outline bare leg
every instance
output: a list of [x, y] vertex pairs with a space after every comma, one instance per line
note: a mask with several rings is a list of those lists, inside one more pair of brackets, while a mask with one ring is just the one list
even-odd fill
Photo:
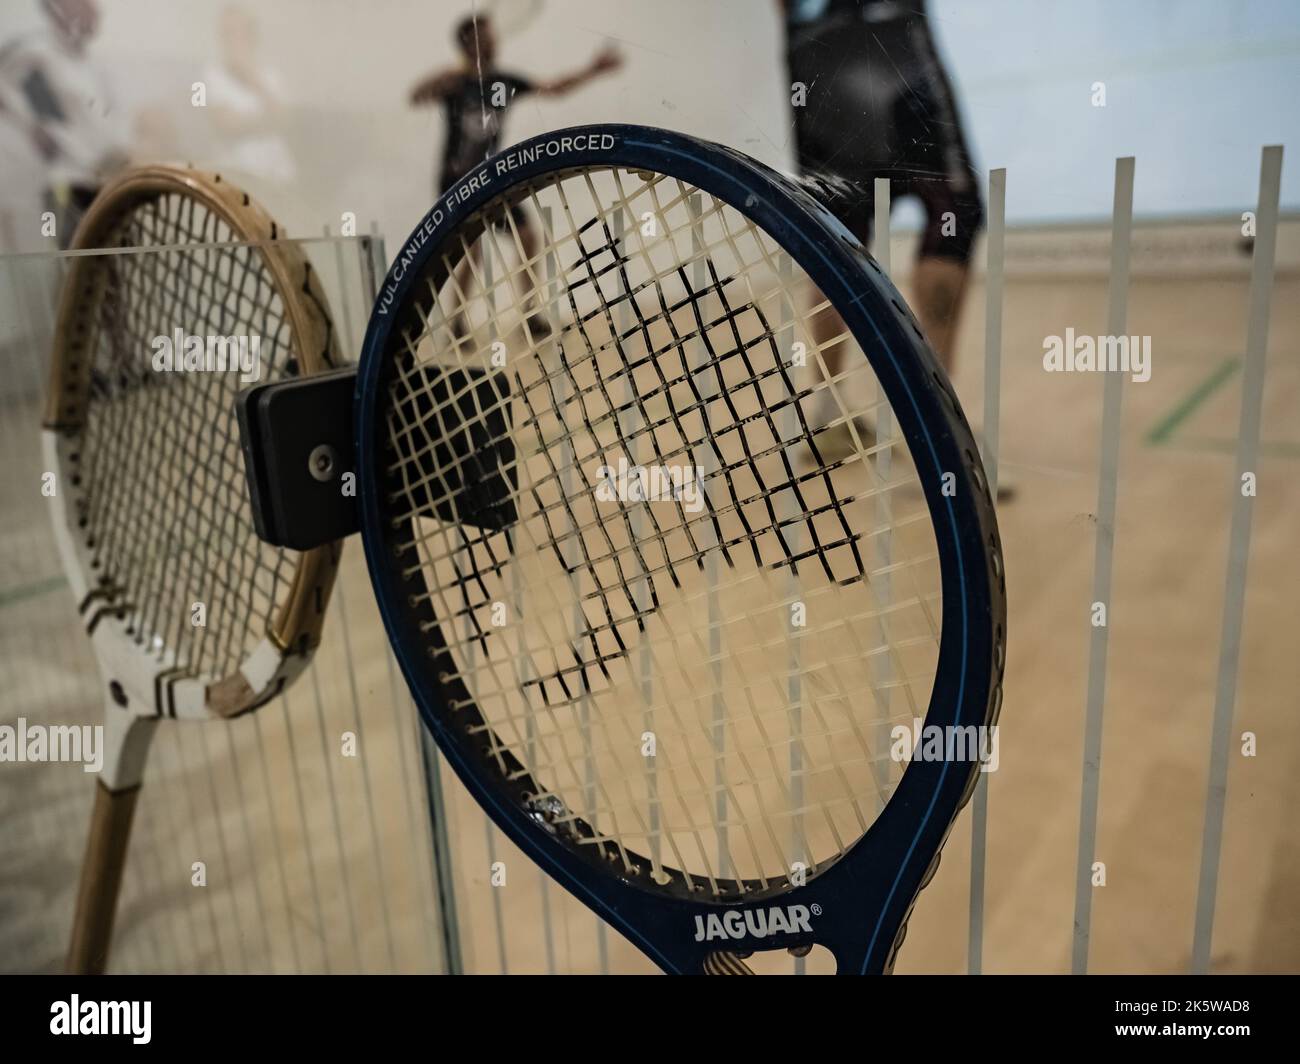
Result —
[[[941, 364], [950, 375], [953, 369], [956, 331], [967, 286], [969, 272], [967, 264], [951, 259], [928, 256], [918, 259], [913, 277], [914, 308], [924, 333], [935, 351]], [[821, 352], [827, 375], [836, 376], [843, 368], [845, 343], [828, 344], [845, 333], [846, 327], [840, 315], [830, 307], [812, 316], [811, 333]], [[822, 405], [831, 402], [828, 394]], [[823, 300], [818, 292], [816, 302]]]
[[[532, 283], [532, 276], [526, 268], [521, 268], [515, 279], [516, 294], [520, 298], [525, 315], [526, 328], [534, 336], [545, 336], [550, 334], [552, 327], [546, 316], [540, 309], [537, 298], [537, 286]], [[537, 255], [539, 246], [537, 231], [531, 222], [526, 218], [517, 228], [520, 249], [525, 264], [531, 264]], [[532, 270], [537, 271], [540, 267], [534, 263]]]
[[934, 349], [946, 372], [951, 376], [953, 369], [956, 332], [969, 274], [967, 264], [953, 259], [926, 256], [918, 259], [913, 277], [914, 307], [924, 333]]
[[[843, 370], [846, 342], [831, 343], [845, 335], [847, 327], [838, 312], [830, 306], [825, 307], [811, 316], [810, 331], [820, 354], [820, 359], [825, 368], [825, 376], [818, 367], [814, 370], [818, 378], [813, 410], [815, 419], [819, 427], [843, 415], [834, 399], [829, 381]], [[814, 305], [824, 303], [825, 299], [820, 292], [814, 292]], [[819, 366], [815, 355], [814, 366]]]
[[[538, 253], [538, 238], [536, 230], [530, 220], [525, 219], [523, 223], [517, 229], [520, 247], [526, 263], [531, 263]], [[527, 277], [526, 270], [523, 277]]]
[[473, 282], [473, 273], [481, 264], [482, 250], [481, 241], [475, 241], [467, 253], [456, 266], [453, 272], [453, 287], [450, 295], [454, 303], [449, 319], [453, 337], [458, 342], [469, 334], [469, 326], [465, 311], [469, 298], [470, 288]]
[[[815, 390], [810, 411], [810, 426], [817, 438], [816, 452], [821, 461], [832, 462], [846, 458], [863, 448], [872, 448], [876, 442], [875, 427], [870, 417], [863, 414], [843, 380], [834, 381], [846, 368], [845, 350], [850, 346], [846, 336], [847, 328], [838, 312], [828, 306], [810, 315], [810, 333], [819, 353], [814, 360]], [[824, 303], [824, 296], [814, 292], [814, 306]]]
[[[967, 287], [969, 272], [967, 264], [955, 260], [930, 256], [918, 259], [913, 279], [914, 305], [922, 327], [946, 372], [951, 376], [953, 371], [957, 328]], [[1012, 475], [1003, 468], [999, 474], [998, 501], [1005, 501], [1013, 497], [1016, 489]]]
[[[927, 256], [918, 259], [913, 277], [913, 304], [922, 328], [946, 372], [952, 373], [957, 324], [967, 285], [968, 271], [967, 264], [951, 259]], [[838, 313], [828, 307], [812, 316], [811, 333], [820, 351], [826, 374], [813, 407], [813, 415], [819, 427], [837, 421], [843, 416], [825, 381], [843, 372], [845, 343], [831, 343], [844, 335], [846, 327]], [[832, 453], [851, 446], [847, 431], [843, 430], [826, 439], [825, 446]], [[874, 431], [865, 421], [858, 425], [863, 442], [874, 443]], [[816, 303], [823, 299], [818, 293]]]

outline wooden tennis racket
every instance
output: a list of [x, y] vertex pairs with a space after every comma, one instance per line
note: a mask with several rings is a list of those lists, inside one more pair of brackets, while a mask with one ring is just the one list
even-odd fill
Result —
[[323, 294], [307, 260], [249, 196], [213, 174], [156, 166], [125, 172], [99, 194], [75, 235], [73, 251], [99, 251], [73, 257], [61, 293], [44, 424], [46, 467], [57, 474], [52, 519], [65, 572], [99, 662], [105, 690], [105, 760], [96, 791], [68, 959], [70, 972], [104, 972], [131, 827], [151, 738], [160, 719], [232, 718], [256, 709], [280, 692], [305, 666], [318, 642], [339, 557], [338, 543], [299, 553], [267, 546], [255, 535], [244, 479], [233, 398], [249, 382], [316, 373], [335, 365], [334, 334]]

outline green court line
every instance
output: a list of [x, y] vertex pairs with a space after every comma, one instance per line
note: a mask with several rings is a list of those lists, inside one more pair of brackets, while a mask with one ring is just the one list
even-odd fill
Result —
[[16, 603], [45, 594], [66, 584], [64, 576], [55, 576], [7, 589], [0, 589], [0, 609]]
[[1230, 357], [1221, 364], [1154, 427], [1148, 435], [1146, 441], [1150, 445], [1160, 445], [1168, 442], [1178, 427], [1240, 368], [1240, 358]]

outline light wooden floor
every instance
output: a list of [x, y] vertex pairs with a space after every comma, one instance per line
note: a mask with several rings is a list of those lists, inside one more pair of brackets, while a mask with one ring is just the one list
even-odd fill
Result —
[[[288, 696], [234, 727], [177, 725], [159, 738], [120, 916], [116, 967], [121, 970], [437, 970], [441, 963], [409, 706], [393, 675], [356, 544], [350, 545], [337, 609], [316, 665]], [[1091, 971], [1184, 972], [1189, 964], [1205, 802], [1210, 720], [1217, 671], [1241, 374], [1230, 366], [1244, 352], [1247, 276], [1235, 269], [1218, 277], [1136, 276], [1130, 292], [1130, 332], [1153, 336], [1155, 371], [1147, 384], [1125, 384], [1098, 844], [1108, 883], [1094, 893]], [[1010, 595], [1008, 667], [999, 771], [991, 777], [984, 955], [987, 972], [1067, 972], [1070, 961], [1101, 410], [1101, 378], [1042, 372], [1042, 339], [1050, 333], [1104, 331], [1106, 279], [1022, 272], [1009, 277], [1005, 316], [1001, 455], [1019, 496], [999, 509]], [[1224, 972], [1300, 971], [1300, 730], [1296, 531], [1300, 530], [1300, 273], [1286, 272], [1274, 288], [1263, 431], [1234, 734], [1256, 733], [1258, 757], [1231, 756], [1212, 968]], [[0, 719], [95, 720], [97, 677], [58, 571], [35, 488], [34, 405], [15, 399], [0, 412], [4, 496], [0, 517]], [[459, 930], [468, 971], [601, 971], [596, 920], [508, 846], [450, 777], [446, 780]], [[56, 970], [63, 950], [91, 785], [77, 767], [0, 766], [0, 969]], [[918, 902], [898, 971], [958, 972], [967, 966], [970, 812], [958, 821], [937, 877]], [[956, 384], [973, 422], [980, 422], [984, 290], [974, 285], [962, 329]], [[645, 972], [652, 968], [629, 944], [607, 933], [608, 971]], [[360, 714], [365, 757], [348, 761], [333, 754]], [[206, 859], [213, 887], [205, 893], [188, 887], [189, 863]], [[490, 858], [505, 862], [506, 886], [489, 885]], [[258, 753], [265, 752], [273, 783], [266, 789]], [[212, 794], [230, 798], [214, 816]]]
[[[1150, 439], [1228, 361], [1244, 350], [1247, 279], [1135, 279], [1130, 293], [1130, 333], [1152, 335], [1154, 372], [1146, 384], [1125, 384], [1097, 858], [1107, 865], [1107, 883], [1093, 898], [1091, 971], [1180, 972], [1188, 970], [1206, 793], [1210, 720], [1217, 671], [1241, 378], [1236, 372], [1157, 444]], [[1002, 767], [991, 779], [986, 928], [986, 971], [1068, 971], [1073, 913], [1102, 387], [1101, 380], [1041, 372], [1042, 336], [1064, 331], [1105, 332], [1105, 280], [1021, 280], [1009, 284], [1006, 307], [1002, 456], [1020, 495], [999, 511], [1009, 583], [1009, 659], [1002, 725]], [[1295, 821], [1300, 745], [1296, 692], [1300, 666], [1290, 635], [1299, 619], [1300, 560], [1294, 546], [1300, 523], [1300, 366], [1295, 359], [1300, 279], [1292, 273], [1276, 282], [1269, 348], [1259, 481], [1249, 565], [1244, 638], [1233, 735], [1251, 730], [1259, 737], [1258, 757], [1231, 756], [1212, 967], [1227, 972], [1300, 970], [1300, 834]], [[969, 819], [950, 840], [940, 874], [918, 904], [899, 971], [959, 970], [964, 965]], [[959, 394], [979, 411], [984, 293], [976, 287], [961, 337], [966, 357], [956, 375]]]

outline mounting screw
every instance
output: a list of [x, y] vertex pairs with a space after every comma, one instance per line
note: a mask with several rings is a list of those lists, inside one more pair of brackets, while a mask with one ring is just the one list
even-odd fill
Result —
[[308, 463], [310, 473], [317, 481], [326, 482], [332, 478], [335, 467], [335, 452], [331, 446], [323, 444], [313, 449], [309, 456]]

